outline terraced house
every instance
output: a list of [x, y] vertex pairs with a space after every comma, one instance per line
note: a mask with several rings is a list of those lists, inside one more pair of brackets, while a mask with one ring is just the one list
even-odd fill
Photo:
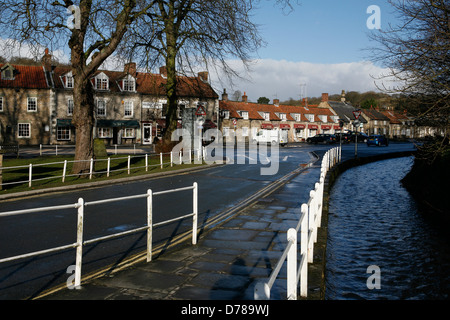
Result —
[[[40, 66], [0, 65], [1, 74], [0, 87], [0, 144], [36, 145], [41, 144], [75, 144], [75, 130], [71, 123], [74, 105], [73, 96], [73, 87], [74, 81], [70, 67], [52, 66], [51, 56], [47, 49]], [[165, 67], [161, 67], [158, 74], [137, 71], [135, 63], [127, 63], [122, 71], [98, 70], [90, 79], [95, 92], [95, 117], [94, 136], [103, 139], [106, 144], [151, 144], [164, 132], [166, 125], [165, 117], [167, 105], [167, 101], [165, 85], [167, 72]], [[206, 113], [205, 120], [211, 126], [216, 126], [218, 115], [218, 96], [210, 85], [207, 72], [200, 72], [196, 77], [179, 76], [177, 85], [179, 126], [182, 127], [183, 112], [187, 109], [197, 109], [200, 105]]]
[[240, 132], [236, 137], [237, 141], [252, 141], [260, 130], [281, 130], [286, 131], [289, 142], [300, 142], [304, 141], [308, 138], [320, 133], [328, 133], [333, 134], [340, 131], [339, 122], [339, 116], [331, 108], [314, 105], [290, 106], [279, 104], [279, 100], [275, 99], [272, 104], [261, 104], [248, 102], [247, 96], [244, 92], [241, 102], [229, 101], [225, 89], [220, 102], [220, 107], [222, 119], [221, 124], [223, 134], [225, 140], [234, 138], [233, 132]]

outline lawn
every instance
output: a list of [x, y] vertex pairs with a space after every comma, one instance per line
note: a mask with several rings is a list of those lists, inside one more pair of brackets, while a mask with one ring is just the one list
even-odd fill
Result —
[[[131, 155], [133, 156], [119, 155], [99, 158], [94, 161], [92, 175], [88, 174], [82, 177], [71, 175], [73, 163], [73, 156], [42, 156], [30, 159], [4, 159], [2, 169], [2, 186], [0, 190], [0, 194], [11, 193], [37, 189], [56, 187], [67, 185], [81, 184], [90, 182], [136, 176], [148, 175], [149, 174], [200, 166], [204, 164], [186, 163], [180, 164], [172, 163], [169, 154], [163, 155], [161, 169], [161, 159], [159, 154], [147, 155], [147, 161], [145, 155]], [[29, 186], [30, 168], [30, 163], [32, 176], [31, 187]], [[63, 176], [65, 161], [67, 161], [66, 165], [65, 176]], [[179, 159], [172, 159], [176, 162]], [[109, 174], [108, 171], [108, 161], [109, 163]]]

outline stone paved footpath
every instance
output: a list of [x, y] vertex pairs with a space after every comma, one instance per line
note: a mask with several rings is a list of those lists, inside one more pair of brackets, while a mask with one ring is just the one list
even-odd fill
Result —
[[[308, 201], [310, 192], [319, 178], [321, 161], [317, 161], [313, 166], [304, 170], [272, 193], [259, 199], [228, 220], [210, 230], [200, 234], [197, 245], [186, 244], [155, 256], [151, 262], [140, 262], [118, 272], [83, 283], [80, 289], [64, 289], [40, 298], [42, 300], [135, 300], [253, 300], [255, 284], [261, 280], [267, 280], [286, 246], [286, 234], [288, 229], [296, 226], [299, 220], [301, 204]], [[286, 298], [286, 268], [283, 267], [271, 290], [271, 300], [282, 300]], [[320, 290], [312, 284], [311, 290]]]

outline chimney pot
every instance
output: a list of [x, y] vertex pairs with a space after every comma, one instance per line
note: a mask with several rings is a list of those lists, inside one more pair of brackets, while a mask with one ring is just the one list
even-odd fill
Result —
[[159, 70], [160, 70], [160, 75], [162, 75], [165, 79], [167, 76], [167, 67], [165, 66], [161, 66]]
[[136, 73], [137, 68], [136, 67], [136, 63], [132, 62], [128, 63], [126, 63], [124, 67], [124, 72], [126, 72], [132, 75], [135, 75]]
[[201, 80], [204, 82], [208, 82], [208, 72], [206, 71], [202, 71], [204, 72], [200, 72], [199, 71], [198, 76], [200, 79]]
[[49, 49], [47, 48], [46, 47], [44, 56], [42, 57], [42, 61], [45, 71], [50, 72], [52, 71], [52, 66], [51, 68], [52, 60], [52, 56], [49, 52]]
[[224, 89], [224, 91], [222, 95], [222, 101], [228, 101], [228, 95], [226, 91], [226, 89]]
[[279, 105], [279, 99], [274, 99], [273, 102], [274, 105], [277, 106]]

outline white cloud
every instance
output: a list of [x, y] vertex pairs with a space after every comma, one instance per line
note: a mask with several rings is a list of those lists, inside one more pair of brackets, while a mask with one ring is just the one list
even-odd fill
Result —
[[[306, 95], [310, 97], [317, 97], [324, 93], [334, 94], [341, 93], [342, 90], [363, 92], [368, 91], [378, 91], [377, 86], [381, 87], [383, 83], [377, 78], [383, 74], [388, 74], [388, 70], [376, 66], [371, 62], [366, 61], [334, 64], [317, 64], [305, 62], [294, 62], [283, 60], [262, 59], [253, 61], [248, 74], [243, 68], [242, 63], [235, 61], [229, 63], [241, 73], [249, 80], [235, 80], [234, 86], [226, 87], [218, 81], [218, 75], [211, 74], [213, 85], [220, 95], [225, 87], [230, 96], [236, 90], [240, 90], [248, 95], [250, 101], [256, 102], [259, 97], [265, 96], [271, 100], [277, 98], [282, 101], [291, 98], [298, 100], [303, 90], [300, 84], [306, 84]], [[385, 86], [393, 86], [387, 82], [384, 81]]]

